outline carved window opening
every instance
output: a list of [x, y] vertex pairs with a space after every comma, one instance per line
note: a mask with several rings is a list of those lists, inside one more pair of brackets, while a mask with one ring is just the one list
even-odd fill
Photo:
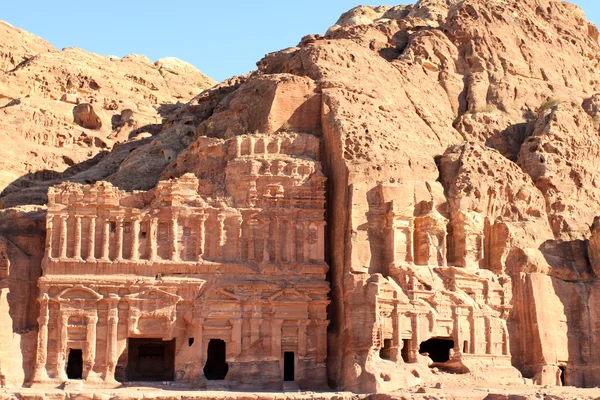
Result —
[[185, 227], [183, 230], [183, 235], [184, 237], [188, 237], [192, 236], [192, 229], [189, 227]]
[[112, 233], [116, 232], [116, 223], [115, 221], [111, 221], [109, 222], [110, 228], [110, 232]]
[[294, 352], [284, 352], [284, 381], [294, 381], [295, 379], [295, 357]]
[[190, 346], [191, 347], [194, 343], [195, 339], [192, 337], [188, 339], [188, 346]]
[[228, 372], [228, 365], [226, 362], [226, 344], [223, 340], [215, 339], [211, 339], [208, 345], [207, 356], [207, 361], [204, 368], [204, 375], [207, 380], [224, 380]]
[[128, 339], [129, 351], [128, 356], [127, 375], [128, 381], [174, 381], [175, 344], [175, 339], [168, 341], [164, 341], [161, 339], [133, 339]]
[[465, 340], [463, 343], [463, 350], [462, 352], [466, 354], [467, 353], [469, 352], [469, 342]]
[[145, 224], [142, 224], [139, 234], [139, 237], [142, 239], [146, 239], [147, 237], [147, 223], [143, 223]]
[[401, 351], [401, 356], [403, 360], [406, 364], [410, 362], [409, 351], [412, 344], [412, 340], [408, 339], [403, 339], [403, 345]]
[[124, 232], [126, 233], [130, 233], [131, 229], [131, 223], [129, 222], [125, 222], [124, 225]]
[[69, 349], [68, 359], [66, 369], [68, 379], [79, 380], [83, 378], [83, 353], [81, 349]]
[[390, 360], [391, 360], [391, 355], [392, 339], [384, 339], [383, 343], [383, 347], [380, 349], [380, 353], [379, 354], [381, 359]]
[[450, 350], [454, 348], [454, 340], [447, 338], [432, 338], [420, 344], [419, 351], [420, 354], [428, 354], [434, 363], [443, 363], [449, 361], [450, 357]]

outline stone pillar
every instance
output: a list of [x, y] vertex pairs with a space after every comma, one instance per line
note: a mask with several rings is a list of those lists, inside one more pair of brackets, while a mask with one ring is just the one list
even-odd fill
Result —
[[120, 215], [116, 217], [116, 243], [115, 262], [123, 262], [123, 245], [124, 231], [124, 227], [123, 216]]
[[226, 232], [225, 231], [225, 224], [226, 216], [223, 214], [218, 214], [217, 219], [218, 217], [217, 233], [218, 241], [216, 251], [216, 260], [222, 260], [223, 255], [222, 253], [225, 242], [226, 237], [225, 236]]
[[179, 249], [179, 237], [178, 214], [172, 215], [171, 228], [171, 260], [176, 262], [180, 260]]
[[91, 216], [89, 221], [88, 238], [88, 246], [86, 262], [95, 262], [95, 246], [96, 224], [96, 216]]
[[66, 365], [68, 330], [68, 320], [69, 316], [61, 314], [58, 321], [59, 323], [59, 333], [57, 351], [57, 369], [60, 381], [66, 381], [68, 378], [66, 374]]
[[148, 241], [149, 245], [149, 261], [156, 261], [158, 256], [157, 255], [157, 228], [158, 222], [156, 216], [150, 219], [149, 233], [149, 237]]
[[85, 374], [83, 376], [85, 380], [89, 374], [93, 372], [93, 368], [95, 363], [96, 355], [96, 331], [98, 319], [97, 315], [91, 315], [86, 317], [87, 332], [86, 337], [86, 349], [84, 357], [83, 373]]
[[296, 227], [295, 229], [296, 224], [294, 220], [289, 220], [287, 224], [287, 232], [286, 230], [287, 236], [286, 240], [287, 252], [287, 261], [291, 263], [295, 261], [296, 253], [296, 234], [295, 236]]
[[329, 321], [325, 320], [315, 320], [316, 328], [316, 362], [325, 362], [327, 355], [327, 326], [329, 325]]
[[282, 356], [281, 351], [281, 339], [283, 319], [271, 319], [271, 355], [277, 359], [281, 359]]
[[420, 345], [420, 333], [419, 329], [420, 327], [420, 316], [417, 312], [412, 319], [412, 347], [409, 351], [409, 362], [416, 362], [418, 350]]
[[234, 349], [233, 349], [231, 354], [235, 356], [239, 355], [242, 350], [242, 318], [235, 318], [230, 320], [232, 327], [232, 341], [234, 345]]
[[133, 216], [131, 222], [132, 226], [131, 233], [131, 246], [130, 257], [132, 261], [139, 261], [139, 246], [140, 224], [140, 216]]
[[75, 217], [75, 227], [74, 240], [73, 257], [74, 259], [82, 261], [81, 253], [82, 235], [82, 226], [81, 222], [82, 216], [77, 214]]
[[114, 382], [115, 380], [114, 376], [116, 367], [118, 360], [117, 355], [118, 333], [118, 309], [119, 297], [115, 294], [111, 294], [107, 300], [108, 305], [107, 322], [106, 360], [106, 367], [105, 380], [109, 382]]
[[470, 314], [471, 323], [471, 327], [470, 331], [471, 337], [471, 354], [477, 354], [477, 340], [476, 317], [474, 313], [474, 310], [471, 310], [471, 316]]
[[486, 350], [486, 354], [490, 355], [491, 353], [492, 355], [493, 335], [493, 324], [492, 326], [493, 321], [489, 315], [484, 316], [485, 326], [485, 330]]
[[280, 218], [276, 216], [274, 219], [274, 224], [273, 241], [275, 262], [278, 263], [281, 261], [281, 253], [280, 232]]
[[394, 310], [392, 314], [393, 334], [392, 339], [392, 345], [390, 353], [391, 359], [393, 361], [398, 361], [401, 357], [400, 353], [402, 346], [401, 330], [402, 330], [401, 318], [402, 314], [398, 309], [398, 304], [395, 304]]
[[61, 221], [60, 235], [59, 240], [59, 259], [63, 260], [67, 259], [67, 243], [68, 227], [67, 223], [68, 215], [60, 215], [59, 217]]
[[55, 217], [51, 216], [47, 218], [46, 229], [46, 238], [45, 257], [49, 259], [53, 258], [52, 257], [52, 253], [53, 233], [54, 218]]
[[243, 219], [242, 215], [236, 215], [235, 218], [235, 226], [234, 230], [236, 238], [235, 243], [236, 249], [235, 253], [236, 255], [236, 259], [241, 261], [243, 257], [242, 258], [243, 242], [243, 233], [242, 229]]
[[47, 359], [49, 311], [49, 297], [47, 293], [43, 293], [39, 299], [40, 307], [40, 314], [38, 318], [38, 332], [37, 349], [35, 370], [35, 374], [33, 380], [34, 383], [38, 383], [46, 381], [49, 379], [46, 368]]
[[324, 250], [325, 242], [325, 230], [326, 222], [324, 221], [320, 221], [316, 223], [317, 229], [317, 256], [319, 261], [324, 261], [325, 257], [325, 248]]
[[202, 367], [205, 365], [207, 356], [204, 349], [203, 329], [203, 325], [204, 319], [200, 318], [194, 320], [195, 332], [195, 341], [199, 341], [199, 346], [200, 352], [198, 356]]
[[109, 255], [110, 243], [110, 221], [109, 219], [105, 219], [104, 221], [102, 239], [102, 244], [101, 261], [105, 262], [110, 261]]
[[204, 257], [205, 253], [205, 224], [208, 216], [205, 214], [201, 214], [198, 218], [198, 225], [196, 241], [196, 252], [198, 261], [202, 261]]
[[310, 260], [310, 256], [309, 235], [309, 229], [310, 221], [302, 221], [303, 237], [303, 262], [307, 264]]
[[310, 323], [310, 320], [298, 320], [298, 356], [303, 357], [307, 355], [307, 344], [308, 340], [307, 327]]
[[456, 339], [455, 349], [456, 347], [460, 352], [464, 352], [463, 339], [461, 333], [461, 309], [457, 306], [453, 306], [454, 329], [454, 336]]
[[263, 239], [264, 237], [263, 244], [263, 263], [267, 263], [271, 261], [270, 258], [269, 250], [270, 230], [270, 218], [266, 217], [263, 221]]
[[248, 256], [248, 260], [253, 261], [255, 260], [255, 231], [254, 233], [255, 228], [254, 228], [258, 223], [259, 222], [255, 219], [251, 219], [247, 221], [248, 233], [247, 250]]

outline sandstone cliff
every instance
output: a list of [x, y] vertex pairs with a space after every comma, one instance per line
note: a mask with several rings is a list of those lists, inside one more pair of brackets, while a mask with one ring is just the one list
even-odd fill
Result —
[[[324, 35], [307, 35], [297, 46], [267, 55], [250, 75], [233, 78], [197, 95], [188, 104], [165, 108], [166, 121], [158, 120], [154, 105], [173, 100], [183, 87], [159, 71], [174, 68], [172, 62], [154, 65], [137, 56], [111, 61], [70, 49], [59, 53], [40, 40], [17, 47], [7, 63], [12, 69], [2, 76], [2, 87], [18, 86], [22, 92], [4, 111], [3, 123], [21, 127], [44, 119], [46, 114], [66, 115], [74, 108], [59, 100], [73, 88], [85, 103], [91, 103], [105, 126], [111, 115], [130, 107], [152, 127], [153, 136], [117, 146], [100, 160], [92, 159], [108, 141], [122, 138], [121, 129], [74, 135], [82, 130], [66, 121], [47, 125], [55, 144], [45, 162], [56, 162], [57, 157], [69, 157], [72, 171], [51, 177], [53, 183], [63, 179], [86, 184], [103, 178], [124, 190], [152, 189], [160, 179], [174, 179], [191, 172], [200, 180], [199, 193], [207, 197], [227, 197], [234, 189], [225, 186], [224, 151], [214, 144], [239, 135], [305, 133], [321, 139], [323, 171], [328, 180], [326, 259], [330, 267], [331, 296], [327, 376], [332, 387], [359, 392], [388, 391], [434, 379], [427, 366], [432, 362], [418, 346], [430, 339], [453, 341], [454, 356], [444, 366], [455, 372], [468, 372], [489, 379], [519, 380], [521, 375], [538, 384], [600, 386], [600, 331], [596, 303], [600, 254], [598, 216], [600, 148], [598, 103], [600, 94], [598, 32], [577, 6], [555, 0], [423, 0], [405, 7], [359, 7], [347, 13]], [[18, 221], [3, 232], [12, 243], [41, 235], [38, 216], [23, 204], [44, 204], [47, 185], [22, 179], [20, 171], [5, 179], [3, 221]], [[111, 86], [101, 74], [60, 72], [57, 80], [51, 71], [61, 71], [57, 56], [81, 67], [100, 64], [145, 71]], [[76, 158], [63, 153], [64, 143], [90, 143], [89, 152]], [[28, 262], [12, 263], [14, 270], [39, 268], [40, 250], [30, 249]], [[10, 112], [32, 112], [26, 124]], [[46, 95], [19, 100], [23, 91]], [[103, 94], [92, 103], [87, 96], [95, 91]], [[29, 327], [34, 328], [34, 315], [28, 315]], [[48, 166], [55, 172], [65, 164]]]

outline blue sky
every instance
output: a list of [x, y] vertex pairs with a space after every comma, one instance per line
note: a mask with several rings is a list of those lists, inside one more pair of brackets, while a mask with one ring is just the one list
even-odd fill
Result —
[[[72, 0], [31, 0], [15, 1], [3, 0], [0, 9], [0, 19], [40, 36], [59, 48], [74, 46], [105, 55], [123, 56], [131, 53], [144, 54], [154, 61], [165, 56], [174, 56], [189, 62], [206, 74], [219, 81], [234, 75], [242, 74], [255, 69], [255, 63], [269, 52], [296, 45], [303, 36], [310, 33], [324, 33], [342, 13], [357, 5], [370, 3], [347, 0], [304, 0], [300, 1], [248, 0], [224, 0], [218, 1], [196, 0], [180, 0], [171, 2], [152, 0], [105, 0], [97, 2], [84, 2]], [[592, 22], [600, 24], [600, 0], [570, 0], [582, 7]]]

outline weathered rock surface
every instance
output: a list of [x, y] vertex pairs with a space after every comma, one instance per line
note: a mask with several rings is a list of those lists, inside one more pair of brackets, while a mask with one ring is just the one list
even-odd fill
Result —
[[[410, 7], [358, 7], [346, 13], [324, 36], [308, 35], [297, 46], [267, 55], [250, 75], [233, 78], [197, 95], [189, 103], [157, 108], [165, 120], [157, 119], [145, 129], [133, 129], [167, 99], [191, 94], [179, 78], [188, 67], [168, 59], [154, 65], [139, 56], [109, 62], [110, 67], [131, 65], [147, 74], [127, 75], [117, 88], [100, 75], [62, 72], [60, 84], [51, 79], [50, 59], [67, 57], [82, 68], [99, 63], [99, 57], [72, 50], [39, 54], [2, 76], [1, 84], [47, 93], [36, 102], [18, 97], [2, 110], [22, 110], [47, 104], [45, 115], [63, 113], [82, 103], [93, 104], [104, 127], [117, 126], [111, 137], [86, 132], [86, 140], [109, 153], [94, 161], [95, 152], [73, 161], [73, 173], [54, 178], [84, 184], [103, 179], [124, 191], [149, 190], [196, 177], [198, 195], [208, 203], [222, 198], [224, 210], [250, 208], [259, 192], [278, 199], [290, 195], [278, 181], [297, 174], [299, 165], [278, 160], [285, 153], [320, 162], [328, 183], [326, 200], [327, 222], [325, 254], [332, 302], [328, 309], [328, 381], [333, 388], [365, 393], [386, 392], [418, 385], [428, 393], [441, 369], [495, 382], [592, 387], [600, 385], [600, 314], [596, 313], [600, 252], [598, 175], [600, 96], [598, 31], [575, 5], [552, 0], [422, 0]], [[44, 204], [48, 183], [29, 182], [10, 185], [3, 196], [3, 220], [16, 222], [2, 233], [9, 241], [23, 247], [43, 242], [42, 213], [8, 207], [32, 203]], [[30, 248], [20, 260], [9, 257], [12, 274], [29, 272], [28, 286], [41, 274], [42, 249]], [[264, 193], [249, 185], [228, 163], [239, 163], [230, 156], [239, 147], [239, 156], [248, 162], [251, 180], [274, 181]], [[282, 234], [278, 224], [264, 230], [278, 239], [264, 240], [265, 254], [275, 253]], [[90, 100], [90, 93], [112, 89], [112, 101]], [[35, 330], [36, 307], [25, 312], [28, 326]], [[57, 235], [51, 248], [76, 248]], [[125, 136], [137, 139], [111, 148], [109, 141]], [[60, 127], [49, 124], [49, 130], [64, 133], [73, 130], [66, 121]], [[26, 126], [7, 111], [2, 123]], [[34, 365], [33, 354], [22, 352], [24, 366]], [[140, 204], [150, 203], [151, 195], [135, 192]], [[115, 120], [104, 118], [102, 109], [115, 113]], [[33, 289], [21, 296], [33, 304]], [[242, 231], [233, 243], [248, 239]], [[167, 204], [152, 203], [159, 213]], [[142, 96], [135, 103], [128, 90]], [[178, 364], [190, 361], [182, 352]], [[21, 46], [16, 54], [28, 54]]]

